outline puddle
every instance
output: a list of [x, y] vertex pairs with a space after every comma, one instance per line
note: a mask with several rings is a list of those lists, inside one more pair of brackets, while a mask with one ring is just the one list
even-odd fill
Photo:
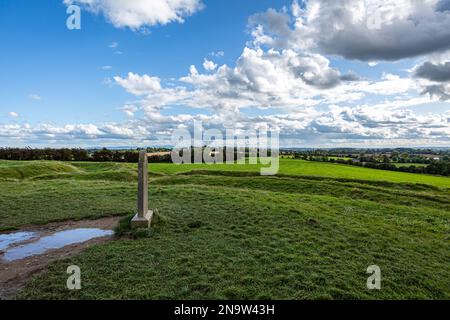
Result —
[[93, 220], [84, 220], [57, 222], [35, 226], [28, 226], [27, 229], [12, 232], [8, 234], [0, 233], [0, 300], [5, 299], [12, 299], [28, 282], [32, 277], [44, 271], [53, 262], [72, 257], [77, 255], [84, 251], [87, 247], [106, 243], [113, 240], [113, 230], [121, 218], [112, 216]]
[[108, 236], [112, 236], [114, 232], [110, 230], [105, 230], [94, 228], [81, 228], [79, 229], [75, 229], [58, 232], [48, 236], [45, 236], [34, 242], [14, 247], [11, 247], [12, 244], [17, 244], [24, 241], [29, 240], [36, 236], [36, 234], [31, 232], [22, 232], [8, 235], [4, 235], [6, 240], [2, 241], [0, 237], [0, 246], [7, 246], [3, 248], [8, 248], [3, 255], [3, 260], [10, 262], [23, 259], [31, 256], [43, 254], [50, 250], [60, 249], [70, 245], [82, 243], [94, 239]]
[[26, 241], [35, 238], [38, 234], [35, 232], [15, 232], [17, 233], [5, 234], [0, 234], [0, 251], [4, 250], [12, 245]]

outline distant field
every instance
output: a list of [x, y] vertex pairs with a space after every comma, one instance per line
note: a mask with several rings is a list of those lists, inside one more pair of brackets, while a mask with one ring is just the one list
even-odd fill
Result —
[[336, 157], [330, 156], [332, 157], [328, 157], [329, 159], [340, 160], [346, 160], [344, 161], [352, 160], [352, 158], [348, 157]]
[[[280, 172], [287, 176], [263, 177], [256, 174], [260, 166], [228, 166], [151, 164], [150, 195], [151, 208], [158, 208], [157, 223], [151, 231], [140, 232], [104, 245], [92, 247], [78, 256], [52, 264], [47, 272], [35, 278], [19, 296], [23, 299], [109, 299], [116, 298], [161, 299], [363, 299], [450, 298], [448, 268], [450, 257], [448, 246], [450, 211], [450, 192], [442, 186], [448, 186], [448, 178], [399, 173], [346, 166], [293, 160], [282, 160]], [[0, 161], [0, 231], [21, 228], [26, 225], [74, 219], [90, 219], [113, 215], [126, 216], [125, 225], [136, 211], [136, 165], [110, 163], [12, 162]], [[73, 264], [82, 267], [83, 289], [75, 292], [66, 290], [67, 266]], [[382, 269], [382, 291], [369, 291], [366, 287], [366, 268], [374, 263]], [[393, 181], [410, 182], [404, 185]]]
[[397, 167], [408, 167], [412, 166], [421, 167], [427, 167], [427, 164], [415, 163], [391, 163]]
[[[378, 181], [384, 181], [398, 183], [412, 183], [433, 185], [433, 186], [450, 188], [450, 178], [428, 175], [397, 172], [358, 167], [348, 165], [287, 159], [280, 159], [280, 174], [300, 176], [326, 177], [348, 179]], [[150, 171], [156, 173], [172, 174], [197, 170], [208, 170], [254, 172], [259, 172], [261, 165], [228, 165], [224, 164], [220, 165], [195, 164], [189, 165], [157, 164], [150, 164]]]

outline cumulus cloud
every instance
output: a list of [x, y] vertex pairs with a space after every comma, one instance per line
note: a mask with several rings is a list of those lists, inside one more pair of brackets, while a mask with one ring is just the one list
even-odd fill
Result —
[[444, 51], [450, 48], [450, 11], [448, 11], [448, 1], [430, 0], [367, 0], [338, 0], [334, 1], [320, 0], [309, 0], [301, 6], [295, 0], [289, 13], [286, 8], [279, 12], [271, 9], [264, 13], [253, 16], [250, 20], [255, 45], [266, 45], [271, 47], [298, 48], [317, 51], [327, 54], [339, 55], [345, 58], [372, 62], [381, 60], [390, 61]]
[[140, 75], [130, 72], [127, 78], [122, 78], [117, 76], [113, 78], [117, 83], [126, 89], [130, 93], [139, 96], [151, 92], [159, 91], [161, 88], [160, 79], [156, 77], [151, 77], [147, 75], [140, 76]]
[[414, 89], [414, 82], [408, 78], [403, 78], [393, 74], [385, 74], [381, 80], [373, 81], [362, 79], [352, 72], [343, 74], [338, 70], [331, 67], [329, 59], [317, 54], [297, 53], [291, 49], [282, 51], [245, 48], [234, 67], [223, 65], [207, 73], [201, 73], [194, 65], [190, 67], [189, 74], [180, 78], [175, 86], [164, 85], [160, 79], [151, 75], [130, 73], [126, 77], [116, 76], [114, 80], [130, 93], [143, 98], [145, 104], [160, 107], [169, 107], [174, 104], [187, 106], [195, 108], [209, 108], [216, 112], [236, 112], [241, 109], [250, 107], [263, 108], [302, 108], [327, 103], [335, 103], [361, 100], [367, 95], [380, 95], [384, 97], [391, 95], [402, 94]]
[[162, 87], [160, 78], [147, 75], [141, 75], [130, 72], [127, 76], [123, 78], [119, 76], [114, 77], [114, 81], [128, 92], [138, 97], [142, 97], [145, 99], [141, 101], [141, 105], [148, 109], [152, 109], [154, 108], [158, 109], [165, 106], [170, 106], [187, 103], [185, 100], [191, 96], [184, 87]]
[[132, 105], [126, 105], [122, 107], [122, 111], [129, 117], [134, 117], [134, 115], [138, 110], [138, 108], [136, 106]]
[[16, 112], [12, 112], [14, 111], [10, 112], [9, 111], [8, 116], [9, 116], [13, 118], [18, 118], [19, 116], [20, 115]]
[[[392, 142], [397, 141], [430, 144], [431, 142], [444, 144], [450, 142], [450, 113], [441, 115], [437, 114], [419, 115], [407, 108], [426, 104], [430, 101], [427, 97], [408, 98], [408, 92], [417, 88], [414, 80], [387, 73], [378, 81], [363, 80], [351, 73], [341, 76], [338, 71], [330, 68], [325, 58], [319, 55], [299, 55], [293, 51], [283, 51], [255, 49], [246, 48], [233, 69], [224, 64], [213, 73], [201, 74], [195, 66], [191, 66], [189, 74], [179, 79], [180, 86], [168, 89], [159, 79], [158, 86], [149, 85], [143, 86], [151, 76], [145, 75], [129, 74], [126, 78], [117, 77], [116, 81], [131, 93], [143, 98], [138, 108], [144, 111], [144, 118], [139, 120], [167, 136], [171, 132], [177, 128], [191, 125], [194, 120], [203, 122], [206, 128], [236, 128], [241, 130], [258, 128], [267, 125], [272, 129], [281, 132], [285, 142], [291, 139], [298, 141], [334, 141], [341, 144], [388, 141]], [[213, 112], [194, 115], [182, 114], [169, 116], [161, 114], [161, 108], [169, 108], [175, 104], [199, 108], [210, 108]], [[247, 116], [242, 111], [249, 107], [270, 108], [279, 110], [272, 115]], [[354, 104], [366, 95], [378, 95], [386, 100], [381, 103]], [[349, 82], [333, 87], [324, 86], [325, 81], [318, 80], [331, 78], [334, 82], [346, 77]], [[317, 74], [309, 79], [308, 72]]]
[[174, 22], [183, 23], [185, 18], [202, 9], [203, 5], [201, 0], [110, 0], [63, 0], [66, 5], [77, 4], [90, 11], [96, 13], [102, 13], [110, 23], [119, 28], [127, 27], [133, 30], [138, 30], [142, 28], [158, 25], [165, 25]]
[[218, 65], [214, 63], [214, 62], [207, 59], [205, 59], [203, 65], [204, 69], [208, 71], [214, 71], [217, 67]]
[[[352, 72], [344, 74], [330, 66], [330, 61], [322, 55], [305, 52], [301, 53], [288, 49], [281, 50], [254, 48], [245, 48], [233, 67], [223, 65], [207, 73], [201, 73], [194, 65], [190, 67], [189, 74], [177, 80], [178, 85], [167, 86], [158, 77], [130, 73], [126, 78], [116, 77], [116, 82], [130, 93], [142, 98], [137, 108], [142, 110], [144, 114], [142, 121], [166, 135], [181, 126], [190, 125], [193, 120], [202, 121], [206, 127], [222, 129], [226, 127], [236, 128], [240, 130], [256, 128], [266, 125], [281, 132], [283, 140], [312, 141], [319, 139], [347, 143], [367, 141], [403, 141], [447, 143], [450, 138], [448, 114], [440, 115], [432, 114], [420, 116], [407, 108], [426, 104], [431, 101], [425, 97], [409, 98], [409, 93], [420, 89], [414, 79], [388, 73], [383, 74], [380, 80], [363, 79]], [[168, 116], [161, 113], [162, 108], [170, 108], [174, 105], [180, 105], [201, 109], [210, 109], [212, 113], [200, 113], [196, 115], [186, 115]], [[254, 107], [273, 109], [274, 115], [248, 116], [242, 111]], [[366, 96], [386, 99], [383, 103], [363, 102]]]

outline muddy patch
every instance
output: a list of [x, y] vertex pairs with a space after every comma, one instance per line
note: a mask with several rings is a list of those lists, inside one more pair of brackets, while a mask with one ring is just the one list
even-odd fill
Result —
[[71, 221], [59, 223], [54, 223], [41, 226], [26, 226], [23, 231], [0, 234], [0, 299], [7, 299], [13, 297], [27, 282], [35, 274], [45, 271], [46, 267], [52, 262], [70, 257], [79, 253], [90, 245], [103, 243], [113, 239], [113, 230], [120, 218], [114, 217], [95, 220]]

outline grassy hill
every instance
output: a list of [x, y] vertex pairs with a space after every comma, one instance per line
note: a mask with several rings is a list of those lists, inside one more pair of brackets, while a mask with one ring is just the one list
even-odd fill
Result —
[[68, 163], [61, 162], [39, 161], [26, 162], [24, 161], [8, 161], [0, 160], [0, 179], [29, 179], [47, 175], [75, 174], [80, 172], [78, 168]]
[[[30, 162], [12, 162], [0, 160], [0, 178], [31, 179], [63, 179], [67, 178], [85, 180], [125, 180], [132, 181], [137, 179], [137, 165], [125, 163], [57, 162], [40, 161]], [[450, 178], [430, 175], [399, 172], [381, 170], [337, 164], [288, 159], [280, 159], [280, 166], [279, 175], [319, 177], [353, 180], [382, 181], [396, 183], [402, 183], [421, 184], [444, 188], [450, 188]], [[236, 164], [232, 165], [222, 164], [190, 164], [176, 165], [168, 163], [149, 164], [149, 170], [152, 175], [171, 175], [199, 171], [217, 171], [248, 172], [259, 173], [262, 165]]]
[[[20, 295], [24, 298], [57, 298], [220, 299], [264, 298], [269, 299], [361, 299], [450, 298], [450, 280], [448, 276], [450, 222], [450, 205], [449, 178], [410, 174], [295, 160], [282, 160], [279, 177], [262, 177], [257, 175], [258, 166], [199, 166], [160, 164], [151, 164], [150, 200], [152, 208], [158, 208], [157, 223], [151, 231], [138, 232], [105, 245], [93, 247], [73, 258], [53, 264], [47, 273], [34, 279]], [[3, 161], [0, 166], [0, 229], [19, 228], [24, 225], [71, 219], [93, 218], [111, 215], [125, 215], [124, 226], [135, 211], [136, 193], [136, 165], [108, 163], [10, 163]], [[76, 293], [65, 289], [67, 266], [73, 264], [81, 266], [84, 288]], [[380, 266], [382, 273], [382, 291], [370, 291], [366, 289], [367, 267], [373, 264]], [[60, 172], [55, 169], [62, 165], [69, 166]]]
[[[288, 159], [280, 159], [280, 167], [279, 174], [286, 175], [302, 176], [321, 177], [377, 181], [384, 181], [398, 183], [428, 184], [433, 186], [450, 188], [450, 178], [445, 177], [389, 171], [358, 167], [340, 164], [327, 163]], [[259, 172], [262, 165], [212, 165], [204, 164], [180, 165], [176, 166], [172, 164], [153, 164], [149, 166], [151, 172], [171, 174], [196, 170], [240, 171], [245, 172], [251, 171], [254, 172]]]

